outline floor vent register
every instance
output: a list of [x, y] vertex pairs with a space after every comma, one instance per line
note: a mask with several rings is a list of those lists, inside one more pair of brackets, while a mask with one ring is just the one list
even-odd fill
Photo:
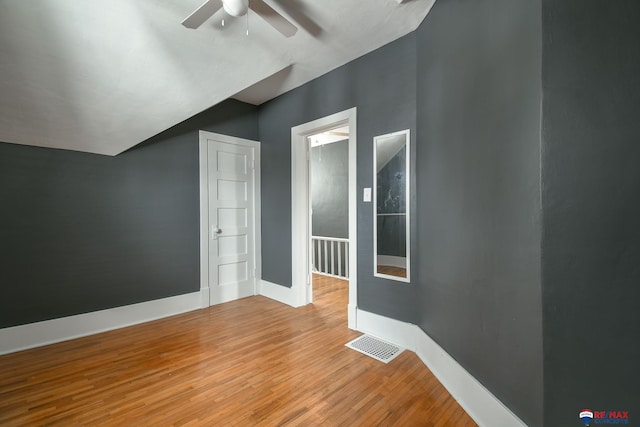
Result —
[[363, 335], [346, 344], [347, 347], [369, 356], [381, 362], [388, 363], [400, 354], [403, 350], [402, 348], [369, 335]]

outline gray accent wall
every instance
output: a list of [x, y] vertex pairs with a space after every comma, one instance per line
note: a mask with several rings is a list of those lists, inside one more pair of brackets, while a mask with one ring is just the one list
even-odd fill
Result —
[[631, 425], [638, 425], [640, 417], [640, 309], [640, 102], [640, 3], [635, 0], [620, 0], [613, 2], [589, 0], [543, 0], [543, 166], [542, 170], [544, 222], [542, 237], [542, 281], [544, 301], [544, 419], [547, 426], [575, 425], [580, 410], [587, 408], [597, 411], [629, 411]]
[[198, 130], [203, 129], [244, 138], [258, 139], [257, 108], [237, 101], [228, 101], [202, 113], [115, 157], [0, 143], [0, 328], [35, 322], [199, 291], [199, 195]]
[[533, 0], [446, 0], [437, 2], [417, 31], [418, 61], [417, 82], [418, 100], [417, 138], [418, 256], [419, 293], [418, 325], [489, 390], [530, 426], [541, 426], [543, 380], [540, 257], [541, 207], [540, 196], [541, 3]]
[[[287, 287], [291, 286], [291, 128], [357, 106], [357, 140], [358, 232], [356, 237], [358, 244], [358, 306], [362, 309], [394, 318], [415, 323], [415, 285], [373, 277], [373, 205], [362, 201], [362, 189], [373, 185], [373, 136], [406, 129], [415, 130], [416, 109], [415, 48], [415, 34], [412, 33], [320, 77], [261, 106], [259, 112], [259, 122], [262, 162], [262, 279]], [[415, 209], [415, 199], [411, 198], [411, 206]], [[415, 148], [415, 139], [410, 145]]]
[[312, 219], [312, 235], [325, 237], [348, 238], [348, 169], [349, 165], [348, 158], [348, 140], [344, 140], [311, 148], [311, 189]]

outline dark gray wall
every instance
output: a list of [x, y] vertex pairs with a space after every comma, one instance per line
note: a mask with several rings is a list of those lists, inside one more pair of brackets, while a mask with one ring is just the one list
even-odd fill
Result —
[[542, 348], [540, 254], [541, 211], [540, 198], [541, 4], [532, 0], [439, 0], [418, 30], [418, 114], [417, 171], [419, 275], [419, 325], [467, 370], [530, 426], [542, 426]]
[[348, 140], [317, 146], [311, 149], [311, 199], [313, 213], [312, 218], [312, 235], [317, 236], [343, 238], [348, 238]]
[[261, 106], [259, 117], [262, 163], [262, 263], [263, 279], [285, 286], [291, 286], [291, 128], [353, 107], [357, 107], [357, 171], [358, 193], [358, 306], [368, 311], [415, 323], [415, 286], [373, 277], [373, 204], [362, 202], [362, 188], [373, 186], [373, 136], [405, 129], [415, 130], [416, 105], [415, 52], [415, 34], [410, 34], [279, 97]]
[[543, 7], [543, 192], [542, 277], [544, 304], [544, 386], [545, 426], [574, 425], [579, 411], [585, 407], [600, 411], [623, 410], [630, 411], [631, 425], [637, 425], [640, 414], [640, 309], [640, 164], [640, 25], [640, 3], [635, 0], [608, 2], [589, 0], [543, 0]]
[[199, 209], [198, 128], [257, 140], [257, 108], [235, 101], [228, 101], [185, 122], [116, 157], [0, 143], [0, 327], [7, 327], [135, 303], [197, 291], [199, 287]]

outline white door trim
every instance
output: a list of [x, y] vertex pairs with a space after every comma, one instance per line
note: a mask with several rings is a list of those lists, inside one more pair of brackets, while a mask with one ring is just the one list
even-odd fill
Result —
[[357, 193], [356, 168], [357, 164], [356, 135], [357, 125], [356, 121], [357, 109], [355, 107], [344, 111], [294, 127], [291, 131], [292, 181], [292, 288], [297, 306], [308, 304], [311, 300], [310, 283], [310, 257], [309, 178], [308, 145], [306, 137], [335, 127], [349, 125], [348, 151], [349, 155], [348, 187], [349, 201], [349, 284], [348, 327], [356, 330], [357, 286]]
[[202, 299], [200, 307], [204, 308], [210, 306], [210, 293], [208, 276], [209, 268], [209, 233], [210, 227], [209, 223], [208, 159], [208, 140], [212, 139], [226, 143], [244, 146], [253, 148], [254, 154], [254, 222], [253, 226], [255, 239], [254, 246], [255, 267], [254, 282], [254, 294], [256, 294], [261, 276], [261, 212], [260, 181], [260, 142], [211, 132], [199, 130], [199, 164], [200, 196], [200, 283]]

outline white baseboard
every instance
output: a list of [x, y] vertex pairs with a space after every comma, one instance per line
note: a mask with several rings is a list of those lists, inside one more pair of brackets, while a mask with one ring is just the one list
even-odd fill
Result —
[[356, 330], [377, 337], [415, 352], [416, 344], [416, 326], [412, 324], [385, 317], [380, 315], [361, 310], [356, 308]]
[[261, 279], [258, 292], [261, 295], [293, 307], [299, 307], [298, 300], [298, 296], [296, 290], [291, 287], [287, 287], [279, 285]]
[[39, 322], [0, 329], [0, 355], [6, 354], [59, 342], [120, 328], [199, 309], [203, 306], [203, 293], [199, 291], [192, 293], [103, 310]]
[[415, 352], [422, 361], [477, 424], [482, 427], [526, 427], [525, 423], [521, 420], [434, 341], [418, 326], [357, 309], [357, 330], [375, 336]]
[[200, 289], [201, 301], [201, 308], [206, 308], [210, 306], [210, 288], [206, 287], [207, 288], [202, 288]]
[[[285, 287], [265, 280], [261, 280], [258, 289], [258, 294], [277, 301], [295, 308], [303, 306], [304, 304], [300, 302], [300, 296], [296, 289]], [[356, 324], [357, 326], [356, 318], [358, 310], [356, 304], [348, 304], [348, 328], [355, 330], [357, 330]]]
[[353, 330], [357, 330], [357, 314], [358, 310], [356, 304], [349, 303], [347, 308], [348, 312], [348, 328]]
[[514, 414], [499, 400], [421, 329], [417, 327], [419, 331], [416, 353], [425, 364], [465, 410], [480, 426], [503, 427], [526, 427], [525, 423]]

